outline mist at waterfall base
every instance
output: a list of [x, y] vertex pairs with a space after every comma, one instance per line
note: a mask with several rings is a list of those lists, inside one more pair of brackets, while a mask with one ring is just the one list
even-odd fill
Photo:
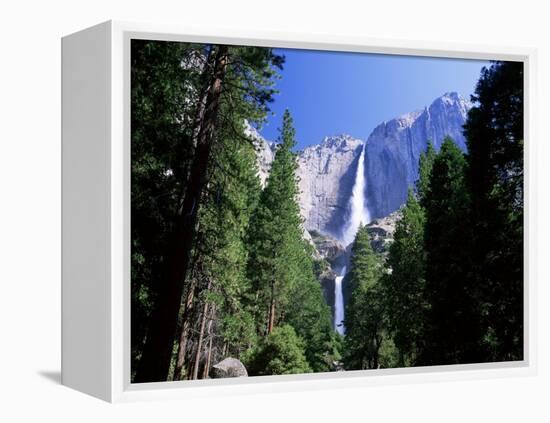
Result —
[[[356, 172], [354, 184], [348, 207], [349, 211], [349, 217], [344, 226], [341, 240], [347, 248], [354, 240], [357, 232], [360, 226], [368, 224], [371, 220], [365, 195], [366, 184], [365, 171], [365, 144], [363, 144], [362, 150], [360, 155]], [[335, 279], [335, 295], [334, 318], [334, 326], [337, 332], [343, 335], [345, 334], [344, 317], [344, 304], [342, 283], [346, 273], [346, 266], [343, 266], [339, 274]]]

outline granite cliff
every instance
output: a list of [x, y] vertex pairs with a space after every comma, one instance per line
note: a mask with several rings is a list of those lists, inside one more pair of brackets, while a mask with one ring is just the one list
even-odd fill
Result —
[[[316, 231], [342, 241], [342, 230], [350, 214], [349, 201], [353, 187], [362, 146], [366, 142], [365, 153], [366, 203], [371, 219], [383, 218], [398, 210], [406, 200], [408, 188], [414, 184], [418, 176], [418, 161], [421, 152], [425, 151], [429, 140], [438, 150], [445, 137], [450, 136], [462, 150], [466, 151], [466, 142], [461, 130], [472, 104], [457, 93], [451, 92], [436, 99], [429, 105], [420, 110], [406, 114], [378, 125], [365, 141], [346, 135], [325, 137], [320, 144], [311, 145], [298, 153], [299, 203], [305, 227], [308, 231]], [[264, 184], [275, 153], [276, 144], [265, 140], [250, 126], [247, 131], [257, 146], [259, 175]]]

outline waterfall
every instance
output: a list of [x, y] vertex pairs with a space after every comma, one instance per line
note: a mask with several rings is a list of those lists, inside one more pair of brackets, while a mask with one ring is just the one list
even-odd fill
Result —
[[341, 270], [340, 275], [335, 278], [335, 294], [334, 317], [334, 326], [336, 331], [342, 335], [345, 333], [345, 328], [343, 323], [344, 317], [344, 306], [342, 284], [343, 279], [346, 273], [346, 265]]
[[[365, 145], [364, 143], [358, 163], [352, 194], [349, 201], [349, 218], [344, 227], [342, 238], [343, 243], [347, 247], [354, 241], [357, 231], [361, 225], [365, 225], [369, 223], [371, 219], [367, 204], [365, 197], [366, 182], [365, 173]], [[334, 326], [336, 331], [342, 335], [346, 332], [343, 322], [344, 318], [344, 307], [342, 283], [346, 273], [346, 265], [340, 270], [340, 275], [335, 278], [335, 294], [334, 317]]]
[[356, 172], [355, 180], [348, 208], [350, 210], [349, 219], [344, 228], [342, 240], [345, 246], [347, 246], [353, 242], [358, 229], [361, 224], [368, 224], [371, 220], [366, 201], [365, 196], [366, 181], [365, 174], [365, 143], [363, 145]]

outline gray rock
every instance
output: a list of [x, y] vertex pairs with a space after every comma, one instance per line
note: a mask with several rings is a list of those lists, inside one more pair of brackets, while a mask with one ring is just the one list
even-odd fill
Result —
[[[425, 151], [429, 139], [438, 151], [446, 135], [450, 136], [462, 150], [466, 151], [466, 141], [462, 132], [471, 103], [455, 92], [440, 96], [428, 107], [382, 123], [373, 130], [366, 142], [365, 172], [367, 204], [371, 217], [375, 219], [387, 216], [398, 210], [406, 200], [408, 188], [414, 185], [418, 177], [418, 161], [421, 152]], [[325, 138], [320, 144], [308, 147], [298, 154], [299, 203], [305, 229], [328, 235], [341, 241], [346, 221], [349, 213], [348, 206], [355, 179], [355, 175], [363, 141], [347, 135], [340, 135]], [[256, 130], [248, 125], [247, 133], [254, 141], [257, 149], [260, 180], [264, 185], [275, 155], [276, 145], [263, 139]], [[305, 231], [305, 239], [311, 242]]]
[[331, 306], [331, 312], [334, 317], [335, 287], [335, 280], [343, 266], [347, 265], [348, 257], [348, 253], [345, 247], [335, 239], [329, 236], [316, 231], [311, 231], [311, 238], [317, 252], [317, 256], [321, 259], [325, 260], [328, 266], [318, 277], [326, 303]]
[[402, 215], [401, 211], [396, 211], [388, 216], [374, 220], [366, 226], [371, 244], [374, 251], [383, 255], [387, 255], [390, 246], [394, 239], [394, 234], [398, 220], [401, 219]]
[[[429, 139], [438, 151], [444, 138], [449, 135], [462, 150], [466, 151], [466, 142], [462, 132], [471, 103], [456, 93], [447, 93], [422, 110], [407, 114], [379, 125], [373, 130], [366, 143], [366, 160], [365, 167], [367, 204], [370, 214], [374, 218], [384, 217], [397, 210], [406, 200], [408, 188], [413, 185], [418, 177], [418, 161], [421, 152], [425, 151]], [[355, 179], [355, 175], [363, 141], [346, 135], [325, 138], [321, 144], [310, 146], [300, 153], [298, 170], [300, 194], [299, 202], [306, 229], [320, 232], [341, 240], [343, 227], [349, 213], [348, 206]]]
[[305, 220], [305, 226], [309, 231], [313, 230], [339, 238], [344, 224], [348, 201], [352, 190], [355, 177], [355, 171], [363, 142], [348, 135], [342, 135], [333, 137], [326, 137], [321, 144], [308, 147], [301, 152], [298, 159], [299, 166], [298, 171], [300, 196], [299, 200], [301, 213]]
[[262, 137], [248, 122], [245, 122], [245, 133], [252, 141], [256, 150], [258, 173], [262, 187], [264, 187], [271, 168], [271, 167], [275, 154], [276, 143], [269, 142]]
[[245, 367], [242, 362], [237, 359], [229, 357], [214, 365], [211, 373], [213, 378], [220, 378], [243, 377], [249, 376]]
[[311, 231], [310, 236], [314, 246], [319, 254], [320, 258], [325, 259], [330, 263], [334, 263], [340, 256], [346, 253], [345, 247], [339, 242], [335, 239], [327, 235], [325, 235], [317, 231]]
[[418, 177], [418, 162], [421, 153], [426, 150], [429, 139], [438, 151], [446, 135], [450, 136], [462, 150], [466, 152], [466, 142], [463, 132], [463, 127], [472, 104], [456, 93], [448, 93], [437, 99], [428, 107], [423, 110], [410, 113], [381, 124], [375, 128], [367, 140], [366, 149], [366, 162], [365, 166], [367, 190], [367, 203], [371, 216], [375, 218], [386, 216], [395, 211], [406, 201], [408, 188], [414, 185]]

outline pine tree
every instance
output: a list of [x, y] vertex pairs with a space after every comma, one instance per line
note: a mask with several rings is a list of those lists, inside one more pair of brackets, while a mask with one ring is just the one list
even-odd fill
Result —
[[470, 262], [472, 253], [462, 248], [468, 244], [470, 234], [467, 216], [470, 205], [470, 199], [465, 182], [466, 161], [463, 154], [450, 138], [446, 138], [433, 164], [428, 194], [425, 199], [426, 209], [426, 219], [425, 240], [427, 258], [426, 269], [426, 291], [430, 308], [427, 315], [426, 344], [421, 360], [422, 364], [445, 364], [470, 363], [482, 361], [483, 357], [480, 350], [481, 330], [479, 323], [480, 313], [477, 301], [477, 289], [472, 279]]
[[283, 325], [273, 329], [269, 335], [262, 339], [257, 347], [249, 352], [249, 356], [244, 358], [250, 375], [254, 376], [261, 375], [272, 375], [295, 374], [308, 373], [312, 371], [306, 359], [304, 352], [304, 344], [303, 340], [299, 338], [291, 325]]
[[[165, 380], [168, 376], [174, 345], [182, 296], [185, 290], [185, 282], [190, 279], [197, 234], [198, 218], [205, 191], [208, 187], [213, 152], [220, 141], [220, 128], [231, 130], [236, 120], [233, 111], [247, 104], [252, 120], [265, 113], [274, 91], [271, 87], [275, 73], [273, 68], [282, 65], [282, 58], [273, 54], [272, 49], [216, 45], [204, 47], [198, 82], [194, 86], [197, 100], [192, 102], [195, 106], [190, 141], [193, 153], [185, 173], [179, 176], [180, 193], [174, 204], [176, 212], [167, 235], [159, 280], [154, 286], [156, 293], [149, 317], [148, 330], [141, 358], [134, 378], [134, 382], [147, 382]], [[189, 98], [180, 96], [178, 105], [185, 105]], [[172, 89], [169, 81], [163, 86], [168, 92]], [[186, 66], [195, 67], [194, 63], [183, 62], [182, 69]], [[239, 131], [233, 131], [238, 138]], [[223, 110], [224, 101], [228, 106]]]
[[[424, 245], [424, 226], [426, 222], [424, 210], [414, 196], [413, 191], [409, 190], [407, 201], [401, 211], [402, 215], [396, 226], [393, 242], [390, 247], [387, 261], [388, 273], [383, 277], [384, 289], [384, 296], [386, 300], [391, 332], [400, 357], [400, 366], [410, 366], [415, 364], [417, 358], [421, 353], [424, 334], [424, 322], [428, 305], [426, 297], [425, 284], [426, 261]], [[424, 185], [422, 192], [427, 192], [427, 185]]]
[[426, 197], [429, 189], [429, 184], [434, 160], [437, 154], [431, 142], [428, 142], [426, 151], [420, 154], [419, 163], [419, 175], [418, 179], [416, 183], [416, 189], [417, 197], [422, 205]]
[[[200, 76], [201, 68], [181, 64], [193, 62], [202, 55], [202, 46], [183, 43], [133, 40], [131, 44], [131, 103], [132, 107], [131, 126], [131, 192], [132, 249], [131, 272], [131, 305], [132, 309], [131, 330], [132, 370], [136, 370], [142, 351], [150, 314], [159, 294], [157, 288], [162, 283], [161, 274], [163, 259], [166, 248], [165, 242], [172, 228], [173, 220], [192, 154], [192, 122], [197, 100], [194, 89]], [[189, 101], [182, 102], [183, 97]]]
[[252, 284], [251, 306], [254, 310], [259, 336], [269, 335], [277, 325], [286, 323], [291, 325], [305, 343], [305, 353], [309, 364], [316, 372], [329, 370], [330, 365], [328, 357], [333, 351], [333, 336], [329, 309], [324, 300], [320, 285], [314, 276], [312, 250], [303, 238], [303, 229], [298, 203], [298, 192], [296, 174], [297, 163], [295, 153], [291, 152], [295, 144], [295, 133], [290, 113], [286, 111], [283, 116], [283, 123], [276, 153], [272, 168], [251, 223], [249, 239], [250, 256], [248, 274]]
[[[184, 377], [183, 366], [192, 362], [194, 357], [185, 357], [193, 351], [187, 351], [188, 344], [192, 342], [195, 360], [205, 368], [201, 374], [194, 365], [195, 374], [209, 375], [205, 361], [220, 360], [229, 354], [237, 357], [253, 343], [255, 334], [252, 317], [246, 308], [246, 295], [250, 288], [246, 275], [247, 251], [245, 243], [250, 217], [256, 205], [260, 187], [256, 164], [256, 157], [253, 145], [244, 136], [244, 122], [242, 119], [234, 125], [239, 128], [244, 139], [238, 140], [231, 138], [219, 143], [215, 153], [208, 188], [202, 201], [198, 222], [198, 234], [195, 248], [194, 271], [184, 296], [188, 300], [181, 310], [182, 321], [180, 325], [178, 353], [175, 369], [175, 378], [180, 379]], [[199, 324], [194, 337], [190, 331], [193, 323], [204, 319], [208, 320], [209, 326]], [[219, 130], [219, 136], [223, 137], [225, 131]], [[201, 285], [200, 280], [208, 281]]]
[[344, 341], [343, 361], [346, 369], [375, 369], [381, 367], [394, 367], [395, 352], [387, 335], [387, 318], [380, 280], [383, 274], [383, 267], [380, 259], [373, 250], [371, 245], [368, 230], [364, 225], [358, 229], [351, 253], [350, 270], [344, 282], [349, 285], [351, 297], [346, 307], [345, 318], [346, 335]]
[[285, 111], [276, 153], [266, 185], [261, 194], [258, 206], [251, 224], [249, 273], [255, 294], [256, 317], [260, 325], [258, 329], [260, 334], [269, 334], [280, 319], [290, 297], [290, 292], [299, 279], [300, 251], [305, 247], [302, 241], [301, 222], [297, 200], [296, 168], [297, 164], [292, 148], [295, 144], [295, 134], [290, 113]]
[[325, 301], [319, 280], [315, 278], [313, 270], [312, 247], [306, 245], [302, 238], [295, 253], [300, 257], [298, 263], [302, 265], [298, 269], [299, 278], [290, 292], [288, 304], [284, 312], [284, 322], [288, 323], [295, 329], [297, 333], [305, 342], [305, 354], [308, 362], [314, 372], [326, 372], [332, 369], [334, 358], [339, 353], [335, 350], [336, 334], [333, 330], [330, 309]]
[[472, 194], [471, 220], [473, 225], [473, 235], [468, 247], [474, 260], [472, 264], [475, 278], [481, 292], [480, 300], [483, 313], [481, 323], [485, 332], [484, 345], [487, 349], [487, 361], [519, 360], [523, 358], [523, 162], [523, 94], [523, 64], [519, 62], [495, 62], [488, 68], [484, 68], [472, 99], [474, 106], [469, 113], [465, 127], [468, 149], [468, 187]]

